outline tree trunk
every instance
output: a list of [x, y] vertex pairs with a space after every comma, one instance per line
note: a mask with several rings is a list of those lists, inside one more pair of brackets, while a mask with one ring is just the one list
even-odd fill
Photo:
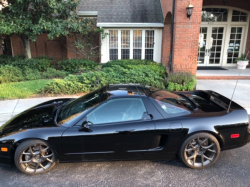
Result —
[[32, 58], [31, 57], [31, 51], [29, 37], [25, 35], [21, 35], [20, 37], [22, 41], [24, 50], [25, 52], [25, 57], [28, 59]]

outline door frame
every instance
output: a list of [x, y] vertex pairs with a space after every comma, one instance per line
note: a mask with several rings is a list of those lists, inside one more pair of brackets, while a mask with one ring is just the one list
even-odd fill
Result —
[[[203, 6], [202, 8], [223, 8], [228, 9], [228, 21], [226, 22], [201, 22], [201, 26], [199, 27], [206, 27], [206, 26], [210, 27], [214, 26], [217, 27], [221, 26], [225, 26], [226, 33], [225, 31], [223, 42], [222, 45], [222, 52], [221, 61], [220, 65], [216, 65], [219, 66], [236, 67], [237, 65], [236, 63], [228, 64], [227, 63], [227, 52], [228, 48], [227, 44], [229, 44], [230, 39], [231, 27], [243, 27], [242, 36], [242, 42], [240, 48], [239, 54], [244, 53], [245, 53], [247, 41], [249, 26], [250, 15], [250, 11], [246, 11], [246, 10], [234, 7], [226, 6], [216, 6], [211, 5], [207, 6]], [[248, 14], [247, 21], [245, 22], [232, 22], [232, 16], [233, 10], [235, 10], [243, 12]], [[205, 66], [207, 65], [196, 64], [199, 66]], [[214, 63], [212, 66], [216, 66]]]

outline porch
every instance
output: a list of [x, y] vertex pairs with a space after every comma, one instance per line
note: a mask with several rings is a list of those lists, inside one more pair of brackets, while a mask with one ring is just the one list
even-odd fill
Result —
[[[197, 70], [196, 74], [197, 78], [198, 79], [203, 80], [201, 79], [214, 80], [237, 80], [238, 78], [241, 80], [250, 80], [250, 68], [244, 69], [240, 71], [240, 70], [235, 67], [224, 67], [226, 66], [222, 67], [225, 70]], [[240, 73], [240, 78], [239, 76]]]

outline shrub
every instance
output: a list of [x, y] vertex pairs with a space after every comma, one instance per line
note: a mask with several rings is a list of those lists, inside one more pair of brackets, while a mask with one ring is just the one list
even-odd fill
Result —
[[0, 58], [0, 65], [11, 65], [19, 68], [22, 69], [26, 67], [33, 69], [37, 69], [40, 71], [44, 71], [51, 66], [52, 61], [53, 59], [49, 57], [40, 57], [29, 59], [25, 59], [24, 57], [20, 56], [14, 57], [6, 55], [1, 55]]
[[144, 67], [148, 67], [147, 68], [152, 70], [160, 75], [160, 76], [165, 77], [166, 69], [162, 64], [153, 61], [145, 60], [139, 60], [130, 59], [126, 60], [121, 60], [111, 61], [107, 63], [103, 64], [104, 69], [106, 67], [120, 66], [126, 69], [140, 69]]
[[169, 73], [168, 77], [165, 83], [168, 90], [171, 91], [191, 91], [195, 88], [196, 84], [196, 77], [191, 74], [192, 73], [186, 72], [178, 72], [176, 73]]
[[24, 69], [23, 74], [25, 79], [28, 80], [36, 80], [41, 79], [41, 73], [36, 69], [31, 69], [27, 67], [22, 68]]
[[23, 56], [18, 56], [14, 57], [7, 55], [0, 55], [0, 65], [11, 65], [12, 62], [15, 61], [23, 60], [25, 57]]
[[94, 90], [106, 85], [109, 83], [108, 76], [105, 72], [97, 71], [94, 72], [84, 73], [79, 76], [77, 76], [78, 80], [81, 84], [84, 84], [88, 92], [89, 91]]
[[146, 67], [143, 67], [139, 69], [133, 69], [129, 70], [116, 65], [112, 67], [107, 67], [102, 70], [104, 71], [96, 71], [92, 72], [84, 73], [80, 75], [70, 75], [66, 77], [62, 80], [55, 80], [47, 85], [40, 91], [41, 93], [64, 94], [72, 94], [80, 92], [86, 92], [94, 90], [108, 84], [121, 83], [138, 83], [156, 87], [160, 88], [164, 88], [163, 79], [158, 73]]
[[160, 88], [164, 88], [163, 79], [158, 73], [147, 67], [147, 66], [136, 69], [133, 69], [129, 70], [121, 67], [117, 65], [112, 66], [114, 67], [104, 68], [103, 71], [107, 74], [109, 82], [110, 83], [114, 84], [117, 83], [137, 83], [145, 85], [154, 86]]
[[62, 70], [72, 73], [79, 73], [87, 71], [94, 70], [99, 64], [93, 61], [86, 60], [82, 59], [68, 59], [58, 62], [58, 63]]
[[40, 71], [40, 72], [44, 71], [51, 66], [52, 60], [54, 59], [47, 57], [36, 57], [38, 58], [26, 59], [14, 61], [11, 64], [14, 66], [21, 68], [21, 69], [26, 66], [27, 67], [32, 69], [36, 69]]
[[174, 73], [169, 73], [167, 78], [167, 82], [171, 82], [181, 84], [191, 82], [194, 77], [191, 73], [187, 72], [178, 72]]
[[24, 80], [23, 74], [21, 69], [17, 67], [15, 67], [8, 65], [4, 65], [6, 66], [0, 66], [0, 83], [3, 83], [16, 82]]
[[63, 71], [57, 70], [53, 68], [49, 68], [44, 72], [42, 73], [42, 77], [46, 79], [58, 78], [62, 78], [66, 77], [69, 73], [65, 71]]
[[45, 93], [60, 94], [74, 94], [84, 92], [86, 91], [86, 89], [83, 84], [82, 84], [78, 82], [74, 82], [68, 81], [64, 79], [55, 79], [54, 81], [47, 84], [40, 90], [41, 93]]

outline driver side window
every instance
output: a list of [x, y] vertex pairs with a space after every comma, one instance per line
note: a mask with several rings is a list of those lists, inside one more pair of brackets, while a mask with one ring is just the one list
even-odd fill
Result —
[[129, 121], [138, 120], [142, 119], [143, 115], [146, 110], [142, 100], [139, 98], [120, 98], [122, 99], [117, 99], [111, 100], [92, 111], [91, 113], [87, 115], [87, 120], [94, 124], [110, 123], [115, 122]]

